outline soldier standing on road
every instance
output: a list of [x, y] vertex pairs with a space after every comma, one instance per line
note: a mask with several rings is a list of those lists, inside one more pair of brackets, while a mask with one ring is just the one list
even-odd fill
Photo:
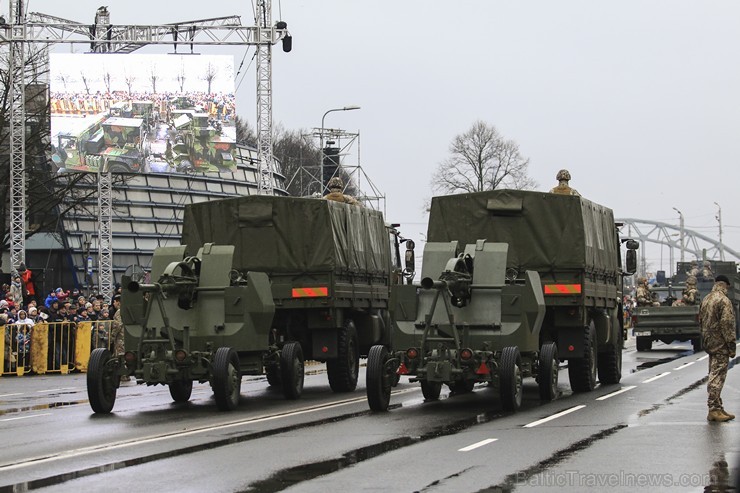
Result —
[[349, 195], [345, 195], [343, 192], [344, 186], [342, 180], [338, 177], [335, 176], [330, 179], [327, 186], [331, 192], [323, 197], [324, 199], [336, 201], [353, 205], [361, 206], [360, 202], [353, 197]]
[[729, 358], [734, 358], [736, 354], [735, 329], [735, 318], [732, 305], [727, 295], [727, 291], [729, 287], [729, 279], [723, 275], [718, 275], [712, 290], [706, 297], [701, 304], [699, 312], [699, 320], [701, 328], [704, 349], [709, 356], [709, 374], [707, 387], [709, 412], [707, 417], [708, 421], [726, 422], [736, 417], [732, 414], [726, 412], [723, 408], [721, 393], [727, 374]]
[[[115, 313], [112, 320], [110, 336], [112, 340], [113, 348], [115, 356], [119, 356], [125, 354], [124, 337], [124, 328], [121, 316], [121, 311], [119, 308]], [[130, 376], [121, 376], [121, 382], [126, 382], [130, 381]]]
[[581, 195], [574, 189], [569, 186], [569, 182], [571, 179], [571, 175], [567, 169], [562, 169], [557, 173], [556, 178], [559, 182], [558, 185], [550, 190], [550, 193], [579, 196]]

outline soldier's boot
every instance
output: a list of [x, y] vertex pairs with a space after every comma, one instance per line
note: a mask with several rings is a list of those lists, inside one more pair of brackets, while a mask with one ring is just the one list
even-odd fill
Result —
[[723, 413], [718, 409], [716, 410], [710, 410], [707, 416], [707, 420], [711, 422], [725, 422], [730, 420], [731, 418]]
[[721, 411], [724, 415], [728, 416], [730, 420], [735, 419], [735, 415], [728, 412], [722, 408]]

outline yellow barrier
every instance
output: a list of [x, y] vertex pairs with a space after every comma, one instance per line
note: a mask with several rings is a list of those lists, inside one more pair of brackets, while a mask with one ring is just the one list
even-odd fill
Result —
[[92, 349], [103, 347], [113, 351], [110, 335], [112, 320], [74, 323], [70, 322], [39, 323], [32, 327], [22, 324], [10, 324], [0, 327], [0, 375], [14, 375], [21, 376], [29, 372], [37, 374], [54, 373], [66, 374], [74, 370], [86, 372]]

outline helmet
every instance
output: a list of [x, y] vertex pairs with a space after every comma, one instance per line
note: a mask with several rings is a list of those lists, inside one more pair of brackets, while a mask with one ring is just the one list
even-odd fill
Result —
[[703, 261], [703, 266], [706, 267], [710, 267], [711, 265], [711, 264], [708, 260], [704, 260], [706, 261]]
[[556, 178], [556, 180], [560, 181], [561, 180], [570, 180], [571, 176], [568, 170], [566, 169], [562, 169], [557, 173]]
[[697, 278], [696, 277], [692, 275], [693, 276], [688, 276], [686, 282], [688, 284], [694, 284], [694, 286], [697, 282]]
[[330, 179], [327, 184], [327, 188], [332, 189], [338, 188], [339, 189], [343, 189], [344, 187], [342, 180], [338, 177], [335, 176]]
[[644, 277], [639, 277], [637, 280], [638, 284], [643, 284], [647, 282], [647, 279]]

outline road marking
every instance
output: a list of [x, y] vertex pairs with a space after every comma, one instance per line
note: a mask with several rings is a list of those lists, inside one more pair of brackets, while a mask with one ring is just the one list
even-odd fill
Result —
[[690, 361], [678, 367], [674, 368], [674, 370], [681, 370], [685, 368], [694, 364], [695, 364], [695, 361]]
[[0, 397], [4, 397], [13, 396], [22, 395], [22, 393], [10, 393], [8, 394], [0, 394]]
[[649, 383], [670, 374], [670, 372], [666, 372], [659, 374], [651, 378], [644, 380], [643, 383]]
[[531, 428], [558, 418], [576, 411], [586, 407], [586, 405], [579, 405], [572, 408], [563, 411], [545, 418], [532, 422], [523, 426], [525, 428]]
[[630, 390], [636, 388], [636, 386], [629, 386], [622, 388], [619, 390], [602, 396], [595, 399], [595, 400], [600, 401], [605, 400], [612, 397], [620, 394]]
[[498, 440], [499, 439], [493, 438], [489, 438], [470, 445], [465, 447], [458, 450], [460, 452], [467, 452], [494, 442]]
[[706, 359], [710, 356], [708, 355], [709, 354], [705, 355], [697, 359], [696, 361], [701, 361]]
[[40, 414], [24, 416], [23, 416], [11, 418], [6, 418], [0, 419], [0, 421], [12, 421], [17, 420], [26, 419], [44, 416], [50, 415], [52, 413], [44, 413]]

